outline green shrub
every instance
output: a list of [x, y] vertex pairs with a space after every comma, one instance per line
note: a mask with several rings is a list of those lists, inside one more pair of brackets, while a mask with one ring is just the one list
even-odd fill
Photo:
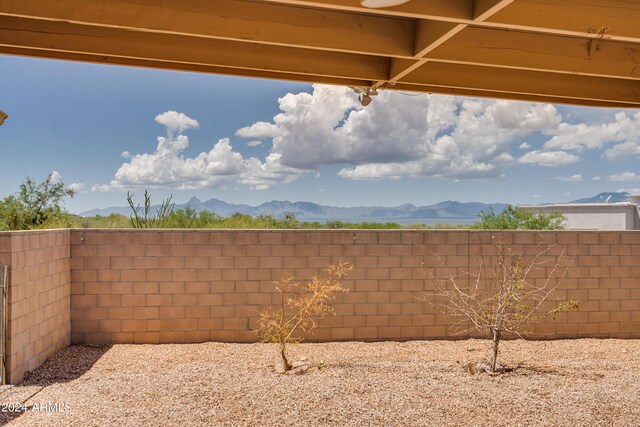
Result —
[[71, 223], [71, 215], [60, 205], [65, 197], [72, 197], [76, 194], [73, 190], [66, 188], [62, 182], [52, 182], [52, 173], [43, 182], [37, 183], [29, 177], [20, 185], [19, 192], [0, 201], [0, 230], [23, 230], [41, 228], [52, 228], [69, 227]]
[[540, 230], [556, 230], [563, 229], [564, 216], [558, 212], [536, 214], [532, 212], [520, 210], [511, 205], [507, 205], [502, 212], [496, 214], [491, 207], [488, 211], [483, 211], [478, 215], [479, 220], [471, 226], [471, 228], [496, 230], [507, 229]]

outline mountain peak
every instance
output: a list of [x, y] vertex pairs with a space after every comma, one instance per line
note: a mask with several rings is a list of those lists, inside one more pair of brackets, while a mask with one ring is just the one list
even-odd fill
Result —
[[629, 193], [625, 192], [602, 192], [592, 197], [575, 200], [569, 203], [583, 204], [592, 203], [605, 203], [609, 198], [609, 202], [613, 203], [622, 202], [626, 201]]

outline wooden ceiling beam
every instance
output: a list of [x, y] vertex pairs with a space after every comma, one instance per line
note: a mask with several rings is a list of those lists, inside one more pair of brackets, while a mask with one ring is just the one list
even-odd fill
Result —
[[34, 21], [26, 19], [5, 17], [0, 23], [0, 46], [17, 47], [64, 52], [154, 60], [224, 67], [249, 69], [296, 74], [304, 74], [360, 80], [380, 80], [388, 74], [389, 62], [387, 58], [336, 52], [314, 51], [312, 55], [307, 50], [286, 47], [263, 45], [249, 43], [166, 35], [105, 28], [94, 28], [80, 25], [49, 21]]
[[429, 53], [428, 58], [433, 61], [440, 61], [553, 72], [630, 79], [640, 79], [640, 46], [627, 43], [602, 40], [587, 40], [578, 38], [526, 33], [518, 31], [509, 31], [475, 27], [471, 27], [451, 38], [448, 42]]
[[469, 65], [433, 62], [429, 62], [404, 78], [403, 83], [409, 84], [459, 88], [484, 91], [516, 93], [531, 97], [540, 96], [580, 100], [587, 102], [614, 102], [622, 105], [640, 107], [640, 81], [636, 80], [611, 79], [605, 78], [509, 69]]
[[389, 81], [397, 81], [397, 88], [458, 94], [571, 103], [586, 105], [640, 107], [640, 0], [413, 0], [394, 8], [364, 9], [358, 0], [123, 0], [42, 0], [36, 1], [0, 0], [0, 53], [156, 68], [384, 88]]
[[603, 38], [613, 40], [640, 43], [640, 24], [637, 19], [629, 18], [640, 16], [640, 3], [636, 0], [517, 0], [509, 7], [504, 9], [487, 19], [483, 25], [505, 28], [524, 30], [532, 30], [564, 35], [593, 38]]
[[318, 83], [348, 86], [363, 86], [371, 83], [368, 81], [346, 78], [331, 77], [307, 74], [295, 74], [262, 70], [244, 69], [194, 64], [188, 64], [177, 62], [142, 59], [123, 57], [53, 51], [49, 50], [30, 49], [0, 46], [0, 54], [31, 57], [36, 56], [41, 58], [102, 64], [143, 68], [161, 69], [174, 71], [207, 73], [234, 76], [293, 81], [308, 83]]
[[[600, 31], [605, 28], [604, 37], [613, 40], [640, 43], [640, 26], [636, 21], [628, 17], [640, 15], [640, 3], [636, 0], [517, 0], [499, 11], [490, 11], [491, 16], [482, 17], [482, 10], [490, 10], [483, 5], [483, 0], [427, 0], [413, 0], [402, 5], [391, 8], [371, 9], [360, 6], [359, 0], [260, 0], [269, 3], [288, 4], [309, 7], [354, 12], [366, 14], [392, 16], [429, 20], [444, 21], [495, 28], [512, 29], [561, 35], [591, 38], [602, 38]], [[494, 0], [487, 0], [489, 5]]]
[[415, 60], [392, 58], [388, 79], [374, 83], [373, 87], [377, 88], [384, 87], [388, 81], [395, 82], [402, 80], [408, 74], [414, 71], [426, 62], [422, 58], [467, 27], [467, 25], [441, 21], [435, 21], [419, 20], [416, 26], [416, 36], [414, 44]]
[[620, 102], [587, 100], [568, 97], [559, 97], [539, 95], [524, 94], [516, 92], [498, 91], [441, 86], [422, 85], [418, 85], [406, 83], [398, 83], [393, 89], [399, 91], [404, 91], [420, 93], [433, 93], [437, 94], [487, 98], [506, 99], [527, 102], [537, 102], [557, 104], [581, 105], [593, 107], [614, 108], [637, 108], [636, 104], [631, 104]]
[[488, 19], [492, 16], [499, 12], [515, 0], [474, 0], [473, 5], [473, 16], [472, 21], [477, 23], [478, 22], [482, 22]]
[[[393, 58], [388, 79], [374, 83], [374, 88], [384, 87], [388, 82], [397, 82], [420, 67], [429, 60], [427, 55], [467, 28], [468, 24], [445, 22], [426, 20], [421, 20], [417, 22], [416, 31], [416, 35], [414, 43], [414, 57], [419, 60], [412, 62]], [[510, 4], [515, 0], [474, 0], [473, 5], [473, 22], [481, 22]], [[408, 64], [404, 68], [402, 64]]]
[[340, 12], [234, 0], [218, 0], [214, 2], [199, 0], [182, 0], [170, 3], [147, 0], [108, 0], [98, 1], [76, 0], [40, 0], [36, 2], [19, 0], [1, 0], [0, 5], [0, 16], [26, 18], [49, 21], [60, 21], [109, 28], [116, 28], [147, 32], [269, 44], [394, 57], [413, 57], [414, 24], [412, 20]]
[[468, 25], [442, 21], [419, 20], [416, 25], [416, 30], [414, 44], [414, 58], [421, 58], [427, 56], [430, 52], [439, 47], [467, 27]]

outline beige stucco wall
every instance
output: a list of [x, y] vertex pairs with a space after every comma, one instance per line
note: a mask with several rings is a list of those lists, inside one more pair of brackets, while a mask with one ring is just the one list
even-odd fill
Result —
[[640, 219], [637, 205], [629, 203], [613, 203], [611, 204], [599, 203], [597, 204], [566, 204], [542, 206], [528, 206], [518, 207], [518, 209], [526, 210], [538, 213], [560, 212], [565, 218], [564, 224], [566, 229], [571, 230], [640, 230]]

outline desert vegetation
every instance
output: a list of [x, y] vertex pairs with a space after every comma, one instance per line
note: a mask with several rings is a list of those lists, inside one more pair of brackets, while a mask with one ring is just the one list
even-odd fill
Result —
[[[553, 250], [555, 246], [542, 247], [536, 254], [528, 258], [516, 252], [492, 236], [489, 253], [482, 252], [474, 271], [462, 271], [461, 276], [450, 274], [448, 268], [446, 277], [441, 279], [431, 278], [435, 288], [424, 297], [435, 309], [456, 319], [451, 326], [453, 333], [466, 333], [474, 330], [487, 336], [491, 341], [491, 348], [489, 364], [480, 368], [494, 374], [499, 369], [497, 364], [500, 342], [505, 335], [523, 337], [530, 334], [532, 325], [548, 318], [555, 318], [558, 313], [577, 309], [579, 304], [573, 300], [554, 300], [554, 294], [569, 268], [564, 251], [554, 254]], [[541, 270], [546, 273], [542, 278], [531, 278], [533, 270]]]
[[310, 334], [317, 325], [318, 319], [335, 313], [330, 304], [336, 299], [336, 294], [348, 291], [342, 286], [341, 281], [353, 267], [351, 264], [344, 262], [328, 265], [323, 276], [317, 275], [302, 284], [290, 275], [285, 275], [275, 283], [275, 288], [280, 297], [280, 305], [261, 311], [256, 332], [261, 342], [277, 344], [283, 367], [284, 372], [290, 371], [293, 367], [286, 354], [287, 345], [300, 342], [304, 339], [303, 334]]
[[169, 219], [170, 214], [174, 211], [175, 204], [171, 202], [172, 196], [164, 200], [160, 206], [154, 210], [151, 206], [151, 196], [146, 189], [144, 195], [144, 206], [135, 203], [132, 194], [127, 191], [127, 201], [131, 210], [130, 218], [131, 226], [134, 228], [168, 228], [170, 224]]
[[479, 214], [478, 221], [469, 225], [458, 225], [443, 223], [437, 223], [432, 225], [418, 224], [402, 225], [396, 222], [351, 222], [336, 220], [329, 220], [325, 222], [298, 220], [293, 213], [287, 213], [279, 217], [268, 215], [253, 216], [240, 213], [225, 216], [206, 210], [199, 211], [189, 206], [176, 210], [171, 196], [164, 200], [157, 206], [152, 205], [152, 196], [145, 190], [142, 203], [136, 202], [132, 194], [127, 192], [127, 200], [130, 210], [129, 216], [114, 213], [107, 216], [84, 217], [69, 213], [64, 206], [64, 199], [74, 197], [75, 192], [67, 187], [60, 181], [53, 181], [50, 173], [40, 184], [28, 177], [21, 185], [17, 193], [0, 200], [0, 230], [21, 230], [49, 228], [166, 228], [189, 229], [385, 229], [509, 229], [554, 230], [562, 228], [563, 217], [560, 213], [538, 214], [521, 211], [509, 205], [502, 212], [496, 213], [491, 210]]
[[502, 230], [514, 230], [518, 229], [525, 230], [556, 230], [563, 229], [564, 216], [558, 212], [545, 213], [537, 214], [532, 212], [520, 210], [511, 205], [507, 205], [501, 212], [496, 213], [491, 209], [481, 212], [478, 216], [478, 220], [468, 228], [477, 229]]
[[[224, 216], [207, 210], [198, 211], [188, 206], [184, 208], [170, 211], [165, 219], [163, 228], [196, 229], [354, 229], [358, 230], [407, 229], [516, 229], [549, 230], [561, 229], [561, 217], [557, 222], [550, 222], [545, 219], [549, 214], [538, 215], [517, 211], [517, 221], [504, 220], [503, 213], [491, 214], [496, 220], [484, 213], [482, 218], [472, 225], [440, 223], [435, 223], [431, 225], [421, 224], [413, 224], [403, 225], [396, 222], [372, 222], [368, 221], [352, 222], [337, 220], [330, 220], [325, 222], [313, 221], [301, 221], [292, 214], [288, 214], [278, 217], [271, 215], [263, 215], [253, 216], [240, 213]], [[70, 215], [70, 220], [72, 227], [107, 228], [132, 228], [131, 220], [126, 216], [114, 213], [107, 216], [82, 217]]]
[[53, 179], [53, 175], [49, 174], [42, 182], [38, 183], [28, 176], [20, 186], [18, 192], [5, 198], [0, 201], [0, 230], [21, 230], [51, 228], [63, 228], [72, 226], [71, 217], [62, 205], [64, 198], [76, 195], [72, 189], [66, 188], [62, 182]]

